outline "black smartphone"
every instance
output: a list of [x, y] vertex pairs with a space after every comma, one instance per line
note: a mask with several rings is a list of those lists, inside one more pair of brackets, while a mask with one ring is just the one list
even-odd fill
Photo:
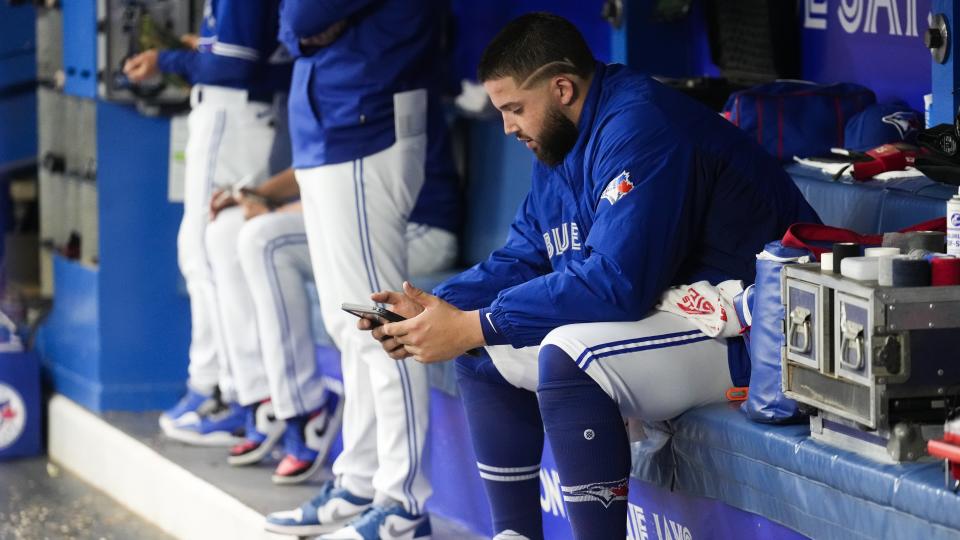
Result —
[[389, 322], [399, 322], [405, 320], [405, 317], [381, 307], [375, 306], [368, 306], [346, 303], [341, 303], [341, 309], [358, 317], [373, 321], [377, 326]]

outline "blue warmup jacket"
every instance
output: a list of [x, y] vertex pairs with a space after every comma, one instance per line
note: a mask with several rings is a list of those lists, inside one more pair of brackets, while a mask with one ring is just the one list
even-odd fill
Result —
[[[442, 24], [448, 9], [447, 0], [282, 0], [279, 39], [296, 58], [288, 103], [294, 168], [303, 169], [360, 159], [389, 148], [395, 141], [393, 101], [395, 93], [417, 89], [428, 89], [428, 143], [425, 183], [410, 217], [411, 221], [456, 232], [459, 227], [460, 201], [446, 121], [439, 97], [444, 71], [441, 43]], [[301, 47], [300, 40], [318, 35], [343, 19], [348, 22], [341, 35], [327, 46], [314, 48]]]
[[270, 101], [274, 93], [288, 90], [292, 69], [292, 60], [289, 53], [281, 47], [277, 39], [280, 0], [205, 0], [204, 15], [200, 30], [198, 50], [161, 50], [157, 59], [161, 71], [182, 76], [191, 84], [204, 84], [248, 90], [251, 100]]
[[563, 162], [552, 169], [535, 160], [531, 189], [513, 221], [505, 246], [491, 254], [489, 259], [441, 284], [434, 293], [462, 310], [480, 310], [487, 344], [537, 345], [554, 328], [575, 323], [639, 320], [648, 314], [668, 286], [706, 279], [714, 284], [727, 279], [754, 280], [756, 256], [767, 242], [779, 238], [793, 222], [820, 222], [817, 216], [779, 164], [742, 131], [697, 102], [623, 65], [598, 66], [579, 121], [579, 140]]

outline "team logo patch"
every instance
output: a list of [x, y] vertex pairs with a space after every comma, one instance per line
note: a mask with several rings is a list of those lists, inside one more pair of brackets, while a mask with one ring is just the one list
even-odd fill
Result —
[[895, 127], [898, 131], [901, 139], [905, 139], [911, 133], [921, 127], [919, 119], [915, 113], [906, 111], [901, 111], [882, 117], [882, 121]]
[[607, 185], [602, 195], [603, 198], [609, 201], [611, 205], [615, 203], [630, 192], [633, 189], [634, 185], [630, 180], [630, 173], [627, 171], [623, 171]]
[[26, 412], [24, 403], [19, 393], [10, 386], [0, 383], [0, 450], [7, 448], [17, 441], [24, 430], [26, 422]]
[[627, 478], [617, 481], [595, 483], [577, 486], [563, 486], [564, 500], [568, 502], [586, 502], [597, 501], [607, 507], [615, 500], [626, 500], [628, 492]]

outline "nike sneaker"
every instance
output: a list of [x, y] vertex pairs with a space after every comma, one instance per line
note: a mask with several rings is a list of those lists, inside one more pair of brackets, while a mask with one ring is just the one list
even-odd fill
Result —
[[276, 418], [272, 402], [268, 399], [256, 404], [244, 407], [246, 416], [244, 440], [230, 449], [228, 463], [234, 466], [244, 466], [258, 463], [266, 457], [276, 445], [284, 434], [285, 428], [285, 421]]
[[373, 506], [367, 510], [359, 517], [344, 527], [332, 533], [321, 535], [318, 540], [429, 540], [432, 534], [430, 520], [427, 514], [417, 515], [409, 513], [399, 503], [386, 506]]
[[338, 530], [359, 516], [372, 505], [373, 500], [354, 495], [342, 487], [337, 487], [334, 480], [330, 480], [322, 486], [319, 494], [296, 509], [271, 513], [266, 518], [265, 529], [271, 532], [295, 536], [310, 536]]
[[163, 431], [170, 438], [184, 443], [201, 446], [232, 446], [243, 441], [245, 418], [245, 409], [234, 402], [227, 403], [222, 400], [219, 390], [215, 390], [212, 396], [201, 404], [198, 408], [182, 415]]
[[343, 398], [338, 394], [328, 390], [326, 402], [323, 407], [314, 413], [289, 419], [283, 437], [284, 457], [278, 465], [272, 476], [273, 483], [283, 485], [288, 485], [301, 483], [314, 476], [324, 463], [340, 430], [343, 412]]
[[212, 394], [203, 393], [193, 388], [188, 385], [186, 394], [171, 408], [166, 410], [160, 415], [159, 422], [162, 431], [166, 433], [171, 429], [186, 415], [191, 412], [195, 413], [204, 408], [208, 408], [212, 405], [206, 403], [212, 399]]

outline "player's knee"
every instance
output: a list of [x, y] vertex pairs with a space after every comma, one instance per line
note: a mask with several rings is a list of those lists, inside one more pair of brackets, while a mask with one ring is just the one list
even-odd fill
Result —
[[556, 345], [550, 343], [541, 346], [539, 354], [539, 380], [538, 391], [547, 388], [563, 386], [595, 385], [596, 383], [582, 370], [578, 366], [575, 360], [562, 349]]
[[511, 386], [502, 375], [493, 363], [490, 357], [484, 353], [481, 357], [463, 355], [457, 358], [455, 362], [457, 383], [461, 391], [468, 392], [473, 388], [480, 392], [484, 392], [492, 386]]
[[207, 227], [205, 233], [205, 248], [208, 254], [213, 258], [225, 253], [234, 251], [236, 235], [235, 225], [226, 219], [213, 220]]
[[265, 220], [255, 218], [245, 222], [237, 237], [236, 244], [236, 248], [242, 259], [249, 256], [259, 259], [270, 239], [269, 234], [269, 228], [264, 226]]

